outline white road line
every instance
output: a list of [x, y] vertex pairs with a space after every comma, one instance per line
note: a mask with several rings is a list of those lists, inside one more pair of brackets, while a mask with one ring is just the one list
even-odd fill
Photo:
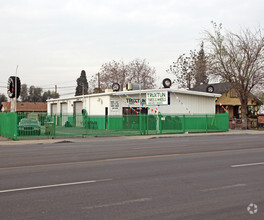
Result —
[[66, 186], [78, 185], [85, 184], [94, 183], [98, 182], [109, 181], [113, 179], [103, 179], [101, 180], [94, 180], [78, 182], [67, 183], [57, 184], [50, 185], [38, 186], [33, 187], [19, 188], [15, 189], [1, 190], [0, 193], [4, 193], [13, 192], [22, 191], [33, 190], [47, 188], [59, 187]]
[[260, 163], [255, 163], [245, 164], [235, 165], [231, 165], [232, 168], [240, 167], [253, 166], [260, 165], [264, 165], [264, 162], [258, 162]]
[[152, 198], [140, 198], [142, 199], [128, 200], [120, 202], [106, 204], [98, 205], [87, 207], [83, 207], [83, 209], [90, 210], [98, 208], [104, 208], [116, 206], [128, 205], [129, 204], [138, 203], [152, 201]]
[[236, 185], [221, 186], [223, 187], [210, 188], [202, 190], [200, 191], [202, 192], [206, 192], [213, 191], [222, 190], [234, 188], [239, 187], [243, 187], [247, 185], [245, 184], [235, 184]]

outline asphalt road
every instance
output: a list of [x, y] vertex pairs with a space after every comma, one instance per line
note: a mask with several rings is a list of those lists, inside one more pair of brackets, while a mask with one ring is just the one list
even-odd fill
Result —
[[[0, 146], [0, 219], [116, 219], [240, 219], [264, 219], [264, 135], [236, 135], [234, 136], [209, 136], [143, 139], [121, 138], [107, 138], [89, 139], [85, 142], [64, 142], [51, 144]], [[258, 205], [252, 205], [247, 209], [250, 203]]]

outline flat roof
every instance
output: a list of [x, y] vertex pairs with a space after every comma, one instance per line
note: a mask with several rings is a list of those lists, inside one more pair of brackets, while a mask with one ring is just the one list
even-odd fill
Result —
[[180, 94], [194, 95], [197, 96], [213, 97], [217, 98], [221, 96], [221, 94], [211, 93], [197, 91], [180, 89], [162, 88], [164, 89], [155, 89], [137, 90], [131, 90], [114, 92], [98, 93], [85, 95], [70, 97], [54, 99], [50, 99], [46, 101], [49, 102], [59, 101], [74, 100], [78, 100], [79, 98], [80, 102], [83, 98], [91, 97], [104, 96], [118, 96], [126, 94], [132, 95], [133, 94], [143, 94], [151, 92], [170, 92]]

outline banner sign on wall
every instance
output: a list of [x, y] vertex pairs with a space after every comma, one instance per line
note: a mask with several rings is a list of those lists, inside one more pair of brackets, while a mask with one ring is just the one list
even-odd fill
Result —
[[110, 102], [111, 110], [119, 110], [119, 106], [120, 106], [118, 101], [112, 101]]
[[141, 101], [138, 97], [137, 99], [130, 98], [125, 99], [127, 100], [127, 103], [132, 104], [138, 103], [142, 104], [146, 104], [146, 99], [141, 99]]
[[150, 93], [146, 93], [146, 99], [147, 105], [168, 105], [168, 92], [148, 92]]

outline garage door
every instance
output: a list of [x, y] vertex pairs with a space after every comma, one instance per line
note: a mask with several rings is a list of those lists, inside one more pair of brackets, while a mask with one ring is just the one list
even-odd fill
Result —
[[83, 104], [82, 102], [74, 102], [74, 113], [80, 115], [78, 114], [82, 114]]
[[57, 104], [51, 104], [51, 115], [57, 114]]
[[67, 103], [61, 103], [61, 124], [63, 127], [68, 120], [68, 112]]
[[78, 127], [82, 127], [83, 125], [83, 118], [82, 114], [83, 104], [82, 102], [74, 102], [74, 111], [75, 125]]

